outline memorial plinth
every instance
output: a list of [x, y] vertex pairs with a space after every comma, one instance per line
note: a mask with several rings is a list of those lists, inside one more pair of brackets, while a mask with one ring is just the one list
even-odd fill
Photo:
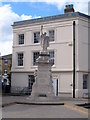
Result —
[[51, 63], [50, 58], [48, 52], [41, 52], [38, 59], [36, 60], [36, 64], [38, 67], [38, 68], [35, 72], [35, 82], [32, 88], [32, 91], [31, 96], [34, 100], [38, 101], [39, 100], [43, 100], [47, 99], [46, 100], [54, 96], [54, 93], [52, 83], [52, 75], [51, 71], [52, 61]]
[[39, 56], [36, 61], [37, 69], [36, 71], [35, 69], [35, 82], [32, 87], [32, 92], [30, 98], [31, 101], [35, 103], [46, 103], [47, 105], [48, 101], [50, 103], [57, 101], [56, 100], [58, 101], [58, 98], [55, 97], [52, 83], [52, 74], [51, 70], [52, 64], [49, 53], [47, 49], [48, 46], [49, 48], [49, 40], [50, 42], [49, 36], [46, 35], [46, 32], [43, 33], [43, 26], [41, 26], [41, 32], [40, 41], [42, 49]]

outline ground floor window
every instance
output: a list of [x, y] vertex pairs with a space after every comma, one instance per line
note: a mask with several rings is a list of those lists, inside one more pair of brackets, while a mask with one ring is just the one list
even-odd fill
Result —
[[32, 88], [34, 81], [35, 83], [35, 79], [34, 75], [28, 75], [28, 87], [32, 92]]
[[83, 74], [83, 89], [88, 89], [88, 74]]

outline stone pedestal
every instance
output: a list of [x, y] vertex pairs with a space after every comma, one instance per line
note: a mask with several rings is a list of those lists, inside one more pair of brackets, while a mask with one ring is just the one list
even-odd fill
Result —
[[36, 65], [38, 66], [38, 70], [35, 71], [35, 82], [32, 88], [31, 98], [35, 100], [35, 101], [39, 101], [48, 100], [53, 97], [54, 97], [54, 93], [52, 83], [52, 76], [51, 69], [52, 63], [50, 62], [50, 58], [48, 53], [46, 52], [41, 52], [38, 59], [36, 61]]

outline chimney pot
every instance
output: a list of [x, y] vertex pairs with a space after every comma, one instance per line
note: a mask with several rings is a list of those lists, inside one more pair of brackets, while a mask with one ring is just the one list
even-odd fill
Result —
[[64, 13], [73, 12], [74, 12], [73, 4], [69, 5], [66, 5], [64, 11]]

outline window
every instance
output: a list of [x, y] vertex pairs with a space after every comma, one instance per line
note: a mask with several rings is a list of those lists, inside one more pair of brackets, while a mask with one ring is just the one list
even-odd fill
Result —
[[24, 44], [24, 34], [20, 34], [19, 37], [19, 45], [22, 44]]
[[23, 66], [23, 53], [18, 53], [18, 66]]
[[50, 58], [53, 65], [54, 65], [54, 51], [49, 51]]
[[8, 64], [8, 60], [6, 58], [4, 61], [5, 66], [6, 65]]
[[33, 55], [33, 66], [34, 64], [35, 66], [36, 60], [39, 56], [39, 52], [34, 52]]
[[[35, 65], [36, 61], [36, 60], [39, 56], [39, 52], [33, 52], [33, 65]], [[50, 58], [53, 65], [54, 65], [54, 51], [49, 51]]]
[[28, 87], [30, 90], [31, 91], [32, 91], [32, 87], [34, 82], [35, 82], [35, 78], [34, 75], [28, 75]]
[[34, 35], [34, 43], [39, 43], [40, 39], [40, 32], [35, 32]]
[[50, 30], [49, 33], [50, 41], [54, 41], [54, 30]]
[[7, 74], [7, 69], [4, 69], [4, 75]]
[[88, 89], [88, 74], [83, 74], [83, 89]]

